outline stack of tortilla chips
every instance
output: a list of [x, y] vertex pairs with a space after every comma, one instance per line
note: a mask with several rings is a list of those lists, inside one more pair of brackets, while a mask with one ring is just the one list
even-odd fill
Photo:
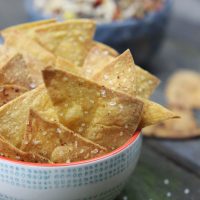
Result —
[[116, 149], [124, 144], [133, 136], [136, 131], [153, 124], [169, 119], [177, 117], [174, 113], [148, 99], [159, 83], [158, 79], [134, 64], [133, 58], [129, 50], [120, 55], [116, 51], [105, 45], [95, 42], [93, 38], [95, 31], [95, 23], [90, 20], [75, 20], [64, 22], [57, 22], [53, 20], [45, 20], [11, 27], [1, 31], [4, 43], [0, 48], [0, 149], [0, 155], [9, 158], [20, 161], [46, 163], [67, 163], [90, 159], [103, 155]]

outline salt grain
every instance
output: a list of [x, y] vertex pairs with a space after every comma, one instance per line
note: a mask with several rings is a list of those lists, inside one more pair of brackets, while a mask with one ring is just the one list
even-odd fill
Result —
[[102, 89], [100, 92], [102, 97], [106, 97], [106, 90]]
[[29, 87], [32, 89], [35, 89], [36, 88], [36, 84], [34, 83], [30, 83]]
[[105, 74], [103, 77], [104, 77], [104, 80], [108, 80], [109, 78], [109, 76]]
[[108, 105], [115, 106], [116, 104], [116, 102], [112, 101], [108, 103], [110, 104]]
[[122, 135], [124, 134], [121, 130], [120, 135], [120, 136], [124, 136]]
[[91, 151], [92, 154], [96, 154], [100, 151], [97, 149], [95, 149]]
[[39, 140], [34, 140], [31, 142], [35, 145], [37, 145], [41, 143]]
[[56, 131], [58, 134], [61, 134], [62, 132], [63, 131], [59, 128], [57, 128]]

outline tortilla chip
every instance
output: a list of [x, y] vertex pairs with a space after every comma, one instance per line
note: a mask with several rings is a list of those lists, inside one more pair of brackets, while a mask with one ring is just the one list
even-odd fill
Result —
[[57, 57], [55, 67], [58, 69], [69, 72], [75, 74], [81, 74], [81, 72], [80, 68], [71, 63], [67, 60], [60, 57]]
[[55, 55], [48, 51], [39, 44], [32, 38], [26, 35], [16, 34], [14, 36], [6, 38], [5, 45], [16, 49], [16, 50], [22, 54], [29, 54], [33, 57], [37, 59], [46, 65], [46, 66], [55, 64]]
[[1, 31], [1, 34], [5, 39], [10, 33], [15, 34], [17, 33], [17, 35], [20, 31], [20, 33], [22, 32], [23, 33], [30, 30], [31, 29], [35, 28], [36, 27], [49, 24], [54, 23], [57, 21], [54, 19], [47, 19], [49, 20], [44, 20], [28, 23], [26, 23], [18, 25], [12, 26]]
[[7, 141], [1, 137], [0, 138], [0, 156], [5, 156], [3, 157], [9, 158], [13, 160], [20, 161], [28, 162], [39, 163], [46, 163], [50, 162], [49, 160], [44, 157], [40, 156], [36, 154], [30, 153], [26, 153], [18, 149]]
[[93, 47], [91, 48], [95, 48], [100, 52], [104, 52], [104, 54], [107, 54], [113, 57], [115, 57], [119, 56], [119, 54], [116, 50], [109, 46], [105, 44], [95, 41], [93, 43]]
[[166, 95], [169, 105], [176, 106], [181, 106], [187, 108], [200, 108], [200, 74], [196, 72], [187, 70], [183, 70], [176, 73], [169, 79], [166, 90]]
[[28, 91], [26, 88], [20, 86], [14, 85], [1, 85], [0, 88], [0, 107], [12, 100], [19, 96]]
[[58, 116], [61, 123], [70, 129], [95, 142], [109, 149], [114, 149], [124, 144], [134, 133], [139, 123], [141, 114], [142, 113], [143, 103], [139, 100], [133, 98], [122, 93], [116, 92], [82, 78], [63, 71], [49, 68], [43, 71], [43, 75], [46, 86], [53, 103], [57, 110]]
[[15, 57], [17, 53], [16, 50], [15, 50], [11, 48], [9, 48], [4, 45], [0, 45], [0, 69], [10, 61], [10, 59], [14, 57], [14, 55]]
[[[128, 56], [130, 61], [131, 59], [133, 63], [134, 66], [134, 62], [130, 51], [128, 50], [123, 54], [117, 58], [116, 58], [108, 53], [106, 53], [97, 47], [93, 47], [90, 51], [87, 57], [86, 57], [84, 65], [82, 69], [82, 73], [85, 77], [96, 81], [95, 77], [96, 78], [100, 77], [98, 82], [100, 82], [104, 83], [105, 81], [112, 84], [113, 72], [111, 68], [112, 68], [113, 62], [122, 61], [123, 58], [128, 60]], [[133, 78], [135, 78], [135, 83], [132, 88], [133, 91], [134, 86], [137, 90], [137, 96], [144, 98], [149, 98], [157, 86], [159, 85], [160, 81], [159, 79], [151, 74], [140, 67], [136, 65], [136, 70], [130, 70], [133, 72], [125, 73], [122, 78], [127, 78], [126, 84], [130, 86], [131, 88], [131, 84], [127, 82], [133, 82]], [[117, 68], [116, 72], [125, 70], [124, 71], [124, 72], [130, 67], [130, 62], [128, 67], [127, 63], [124, 63], [120, 65], [122, 69], [118, 68]], [[128, 90], [124, 91], [123, 92], [127, 93], [132, 94], [132, 92]], [[123, 86], [119, 89], [123, 89]], [[111, 77], [109, 81], [109, 79], [110, 75]], [[110, 84], [107, 86], [110, 87]], [[124, 88], [125, 89], [127, 89], [127, 87]], [[99, 80], [101, 79], [102, 81]], [[103, 79], [108, 79], [106, 80]]]
[[56, 55], [68, 60], [77, 66], [82, 66], [86, 56], [92, 45], [92, 42], [95, 30], [95, 24], [93, 21], [89, 20], [71, 20], [65, 22], [44, 26], [35, 30], [35, 37], [37, 40], [42, 46]]
[[47, 119], [52, 119], [52, 121], [56, 121], [56, 118], [54, 114], [51, 102], [48, 95], [47, 96], [46, 90], [43, 85], [34, 90], [28, 92], [13, 100], [6, 104], [1, 107], [0, 108], [0, 135], [1, 135], [7, 140], [15, 146], [19, 148], [21, 146], [21, 142], [26, 129], [26, 125], [28, 121], [29, 112], [30, 108], [34, 108], [37, 112], [39, 110], [43, 116], [44, 114]]
[[[85, 139], [66, 128], [60, 124], [53, 122], [48, 121], [44, 119], [36, 112], [31, 110], [30, 112], [28, 128], [24, 138], [23, 144], [21, 149], [26, 152], [30, 152], [38, 154], [50, 159], [54, 162], [62, 162], [64, 159], [64, 164], [67, 160], [71, 162], [92, 158], [95, 156], [101, 155], [106, 152], [106, 149]], [[65, 145], [65, 147], [70, 149], [70, 154], [65, 154], [61, 159], [61, 152], [57, 149], [55, 152], [54, 149], [61, 146], [61, 145]]]
[[136, 66], [136, 80], [137, 96], [148, 99], [152, 94], [156, 87], [159, 85], [160, 81], [158, 78], [151, 74], [147, 71], [138, 66]]
[[[23, 56], [20, 54], [16, 54], [12, 57], [11, 57], [9, 61], [3, 66], [1, 66], [0, 71], [0, 84], [11, 84], [18, 85], [24, 87], [28, 89], [33, 89], [42, 83], [41, 72], [37, 71], [35, 74], [34, 72], [31, 65], [31, 61], [29, 60], [26, 65], [26, 63]], [[29, 65], [29, 66], [27, 65], [28, 63]]]
[[134, 97], [136, 96], [136, 90], [135, 65], [130, 50], [127, 50], [113, 61], [106, 66], [99, 72], [95, 74], [92, 78], [92, 80], [98, 83], [114, 90], [117, 90], [125, 93]]
[[60, 139], [58, 134], [56, 130], [57, 130], [55, 126], [57, 125], [53, 124], [44, 121], [37, 113], [31, 110], [30, 109], [29, 120], [26, 132], [23, 140], [21, 150], [25, 151], [26, 152], [31, 152], [35, 154], [35, 153], [50, 159], [51, 155], [51, 154], [56, 147], [61, 145]]
[[145, 128], [144, 127], [152, 125], [157, 124], [163, 121], [174, 118], [179, 118], [179, 116], [175, 113], [154, 102], [150, 101], [146, 99], [139, 98], [143, 103], [144, 101], [144, 107], [142, 115], [142, 118], [139, 127], [139, 129]]
[[195, 137], [200, 135], [200, 128], [198, 128], [195, 118], [191, 110], [189, 109], [177, 108], [173, 108], [171, 109], [182, 117], [179, 119], [168, 120], [168, 121], [161, 123], [160, 124], [148, 127], [143, 130], [143, 134], [146, 136], [151, 136], [163, 138], [188, 138]]
[[118, 56], [117, 51], [115, 54], [112, 49], [108, 48], [102, 44], [100, 43], [95, 43], [91, 49], [90, 50], [85, 59], [82, 69], [83, 76], [89, 78], [93, 77], [96, 73], [100, 72], [102, 69], [103, 68], [110, 63]]

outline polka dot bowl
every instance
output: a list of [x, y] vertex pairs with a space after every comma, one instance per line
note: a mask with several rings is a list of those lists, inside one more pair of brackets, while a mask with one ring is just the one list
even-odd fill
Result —
[[14, 161], [0, 157], [0, 200], [36, 200], [40, 199], [45, 200], [112, 200], [116, 198], [122, 190], [131, 174], [133, 172], [139, 158], [142, 141], [140, 132], [137, 132], [126, 144], [113, 152], [101, 157], [91, 160], [67, 164], [37, 164], [20, 162]]

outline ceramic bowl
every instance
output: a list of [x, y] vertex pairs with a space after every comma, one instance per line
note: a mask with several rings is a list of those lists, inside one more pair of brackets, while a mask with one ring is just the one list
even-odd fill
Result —
[[[115, 21], [111, 23], [106, 23], [97, 25], [96, 35], [95, 36], [95, 40], [99, 41], [108, 45], [112, 47], [121, 53], [126, 50], [130, 49], [134, 56], [134, 61], [138, 64], [144, 65], [151, 61], [151, 60], [158, 50], [163, 40], [168, 22], [170, 18], [171, 9], [172, 5], [172, 0], [165, 0], [164, 5], [162, 9], [148, 14], [142, 19], [132, 19], [120, 21]], [[26, 9], [31, 21], [51, 18], [51, 16], [46, 16], [40, 11], [36, 10], [34, 5], [33, 0], [24, 0]]]
[[91, 160], [67, 164], [37, 164], [14, 161], [1, 157], [0, 158], [0, 199], [3, 200], [112, 200], [116, 198], [122, 190], [133, 171], [139, 158], [142, 140], [140, 132], [137, 132], [127, 143], [118, 149], [104, 156]]

